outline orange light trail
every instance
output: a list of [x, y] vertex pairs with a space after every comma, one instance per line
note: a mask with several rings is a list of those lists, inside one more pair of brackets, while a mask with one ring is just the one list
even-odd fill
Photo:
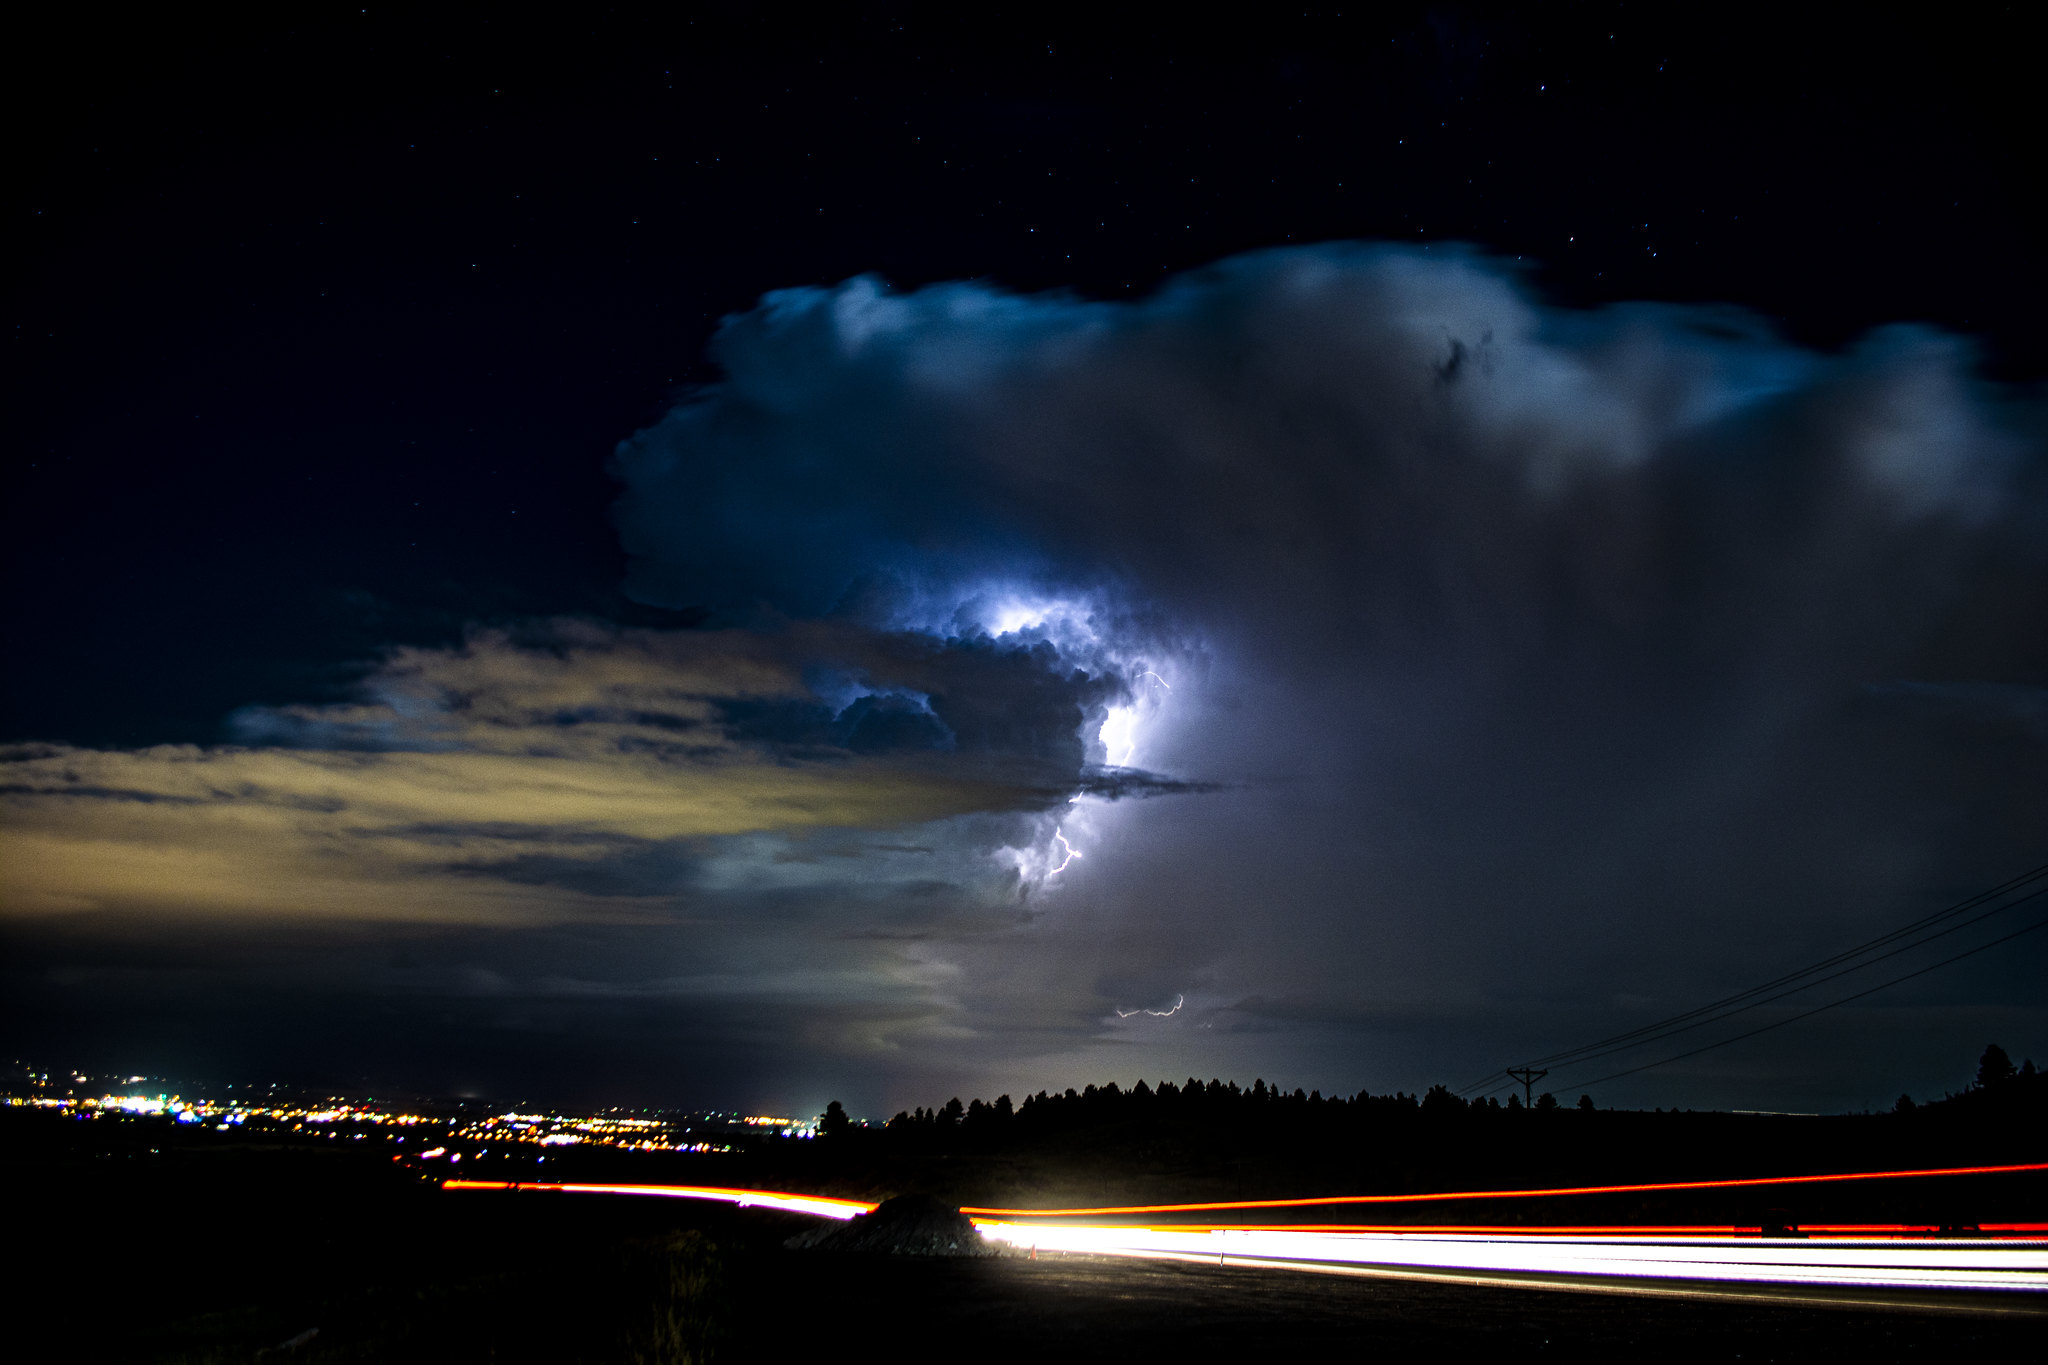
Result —
[[1269, 1200], [1220, 1201], [1155, 1205], [1038, 1209], [964, 1207], [960, 1210], [968, 1215], [1008, 1219], [1113, 1215], [1136, 1216], [1156, 1213], [1217, 1211], [1241, 1209], [1298, 1208], [1338, 1205], [1421, 1203], [1479, 1199], [1527, 1198], [1777, 1186], [1857, 1181], [2048, 1171], [2048, 1162], [2024, 1164], [1716, 1180], [1532, 1189], [1338, 1196]]
[[772, 1208], [845, 1220], [874, 1210], [875, 1204], [809, 1194], [723, 1187], [705, 1187], [655, 1184], [599, 1184], [511, 1182], [447, 1179], [440, 1182], [443, 1190], [492, 1190], [519, 1192], [606, 1193], [693, 1199]]

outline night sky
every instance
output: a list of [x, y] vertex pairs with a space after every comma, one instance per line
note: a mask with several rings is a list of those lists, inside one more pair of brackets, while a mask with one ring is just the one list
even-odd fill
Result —
[[[588, 1102], [886, 1114], [948, 1097], [1197, 1074], [1348, 1092], [1424, 1089], [1635, 1027], [1806, 965], [2048, 862], [2048, 304], [2034, 51], [2019, 5], [1945, 11], [1903, 23], [1722, 6], [1389, 6], [1199, 26], [963, 20], [957, 7], [881, 7], [824, 21], [734, 5], [533, 21], [316, 8], [230, 24], [189, 16], [38, 18], [15, 50], [5, 517], [7, 666], [0, 686], [0, 1043], [47, 1066]], [[1600, 1105], [1858, 1109], [1959, 1087], [1986, 1041], [2048, 1061], [2048, 931], [1741, 1043], [1592, 1087]], [[1750, 1028], [2028, 926], [2040, 900], [1743, 1021]], [[1609, 1060], [1553, 1078], [1569, 1101]]]

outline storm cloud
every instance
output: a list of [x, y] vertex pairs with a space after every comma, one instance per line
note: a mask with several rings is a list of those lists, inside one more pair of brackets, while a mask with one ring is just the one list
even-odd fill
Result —
[[[502, 1025], [577, 1058], [624, 1047], [610, 1071], [718, 1066], [764, 1104], [818, 1104], [824, 1076], [858, 1110], [1139, 1074], [1263, 1075], [1330, 1090], [1416, 1088], [1661, 1015], [1798, 965], [2040, 862], [2048, 815], [2048, 516], [2039, 404], [1978, 381], [1963, 341], [1904, 326], [1819, 354], [1730, 309], [1645, 304], [1583, 313], [1542, 303], [1509, 266], [1468, 252], [1337, 245], [1233, 258], [1127, 303], [951, 284], [898, 293], [875, 279], [775, 293], [723, 325], [712, 353], [724, 376], [618, 447], [618, 525], [640, 602], [710, 613], [707, 629], [662, 631], [557, 621], [382, 660], [350, 704], [246, 709], [218, 749], [20, 750], [7, 757], [6, 910], [18, 933], [71, 941], [97, 918], [230, 915], [305, 925], [384, 918], [430, 936], [403, 969], [338, 952], [331, 986], [437, 1000], [481, 1032]], [[1933, 978], [1812, 1026], [1802, 1051], [1727, 1051], [1600, 1098], [1814, 1104], [1887, 1102], [1905, 1075], [2044, 1025], [2038, 986], [2013, 959]]]
[[[1333, 1052], [1426, 1051], [1442, 1067], [1539, 1017], [1560, 1036], [1746, 983], [2038, 862], [2048, 818], [2048, 766], [2033, 715], [2048, 671], [2041, 410], [1975, 379], [1966, 342], [1912, 326], [1883, 330], [1836, 354], [1798, 348], [1734, 309], [1647, 304], [1585, 312], [1544, 305], [1508, 266], [1471, 253], [1335, 246], [1253, 254], [1189, 275], [1136, 304], [1010, 294], [968, 283], [897, 293], [873, 279], [775, 294], [724, 327], [713, 351], [727, 376], [621, 447], [619, 519], [637, 596], [658, 605], [782, 611], [941, 634], [1040, 611], [1063, 657], [1120, 677], [1142, 708], [1122, 758], [1171, 777], [1225, 785], [1229, 794], [1103, 814], [1068, 884], [1063, 965], [1114, 1003], [1190, 995], [1185, 1028], [1263, 1036], [1236, 1064], [1323, 1070]], [[1965, 1013], [2001, 996], [1962, 985], [1945, 1001]], [[1355, 1021], [1345, 1044], [1303, 1019]], [[1874, 1073], [1897, 1040], [1864, 1047]]]

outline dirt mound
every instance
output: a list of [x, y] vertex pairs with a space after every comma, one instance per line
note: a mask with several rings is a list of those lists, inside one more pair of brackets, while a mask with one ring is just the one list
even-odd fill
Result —
[[788, 1239], [785, 1245], [795, 1249], [882, 1253], [896, 1255], [958, 1257], [988, 1257], [1002, 1254], [1001, 1250], [983, 1239], [965, 1214], [930, 1195], [912, 1194], [888, 1199], [872, 1211], [836, 1226], [809, 1231]]

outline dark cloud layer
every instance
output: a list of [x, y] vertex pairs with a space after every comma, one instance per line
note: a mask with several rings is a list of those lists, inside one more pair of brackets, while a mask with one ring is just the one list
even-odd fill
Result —
[[[411, 947], [390, 960], [374, 934], [331, 956], [308, 994], [400, 1020], [438, 1011], [486, 1073], [561, 1076], [651, 1099], [680, 1084], [747, 1085], [749, 1103], [884, 1106], [1119, 1075], [1260, 1074], [1327, 1090], [1418, 1088], [1634, 1024], [1771, 976], [2043, 861], [2048, 816], [2048, 502], [2039, 405], [1979, 383], [1961, 341], [1901, 327], [1828, 355], [1786, 345], [1753, 317], [1661, 304], [1574, 313], [1541, 303], [1506, 266], [1464, 252], [1333, 246], [1237, 257], [1127, 304], [952, 284], [897, 294], [873, 279], [778, 293], [724, 325], [713, 353], [725, 376], [619, 447], [617, 519], [642, 602], [707, 610], [717, 629], [665, 632], [561, 624], [391, 657], [351, 705], [244, 711], [233, 750], [18, 753], [5, 795], [35, 874], [9, 878], [10, 931], [50, 1017], [106, 996], [113, 967], [65, 985], [33, 965], [73, 960], [106, 924], [230, 907], [247, 921], [332, 925], [346, 896], [306, 874], [355, 849]], [[2038, 947], [1977, 960], [1811, 1026], [1617, 1087], [1602, 1102], [1863, 1105], [1938, 1083], [1989, 1035], [2048, 1052]], [[178, 877], [141, 857], [87, 874], [84, 853], [145, 828], [103, 813], [112, 791], [161, 807]], [[193, 843], [194, 820], [269, 832], [286, 849], [230, 895], [206, 890], [240, 866], [232, 839]], [[121, 981], [235, 980], [203, 950], [166, 942]]]

